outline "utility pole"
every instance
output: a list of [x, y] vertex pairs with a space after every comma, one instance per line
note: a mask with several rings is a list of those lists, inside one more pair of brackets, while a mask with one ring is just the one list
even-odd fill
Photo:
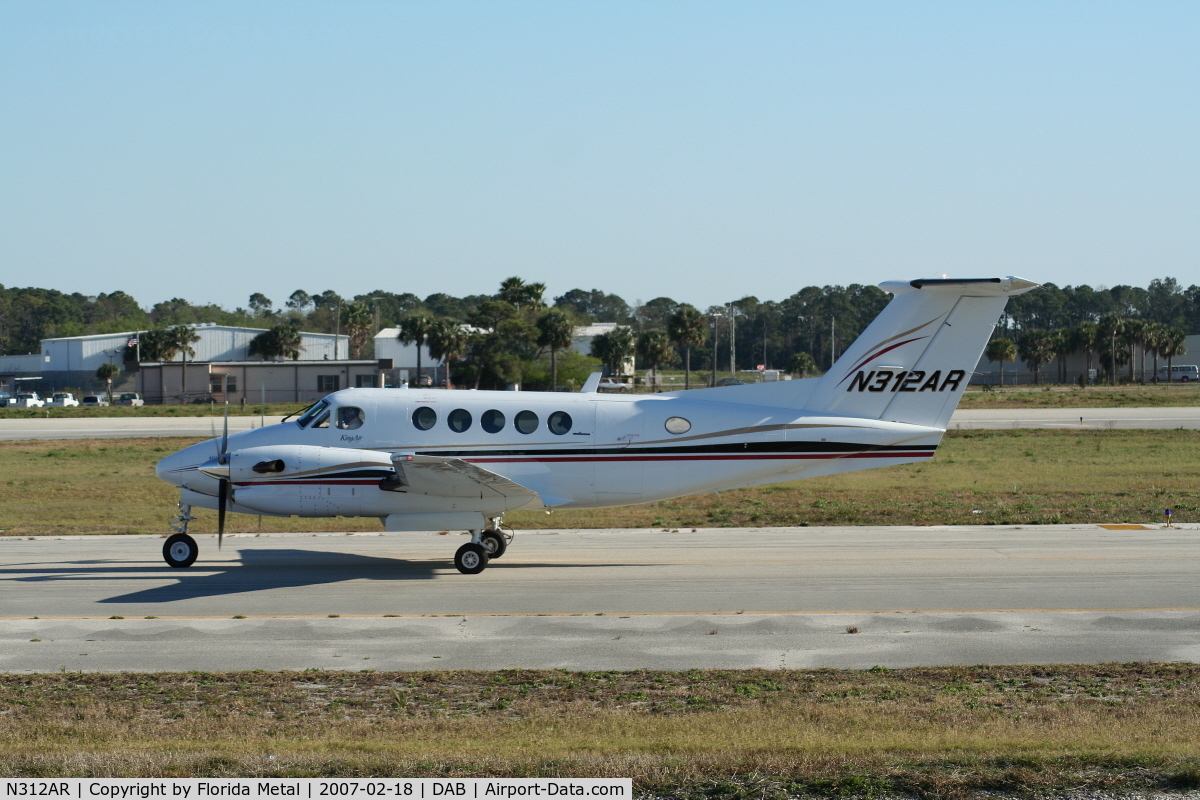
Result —
[[830, 368], [831, 371], [836, 360], [836, 318], [831, 316], [831, 357]]
[[712, 366], [710, 378], [710, 386], [715, 388], [717, 379], [719, 344], [719, 319], [723, 316], [718, 313], [712, 314], [713, 324], [713, 338], [712, 361]]
[[736, 311], [731, 304], [726, 304], [727, 312], [730, 322], [730, 376], [736, 379]]
[[339, 298], [337, 310], [336, 314], [335, 329], [334, 356], [334, 361], [338, 360], [340, 335], [340, 315], [342, 303], [341, 298]]

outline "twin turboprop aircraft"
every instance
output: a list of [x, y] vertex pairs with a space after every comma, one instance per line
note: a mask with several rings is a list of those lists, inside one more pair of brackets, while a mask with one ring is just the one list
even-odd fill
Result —
[[226, 513], [305, 517], [378, 516], [387, 531], [468, 530], [472, 539], [457, 550], [453, 561], [460, 572], [473, 575], [504, 554], [510, 540], [500, 529], [504, 513], [518, 509], [577, 509], [631, 505], [695, 494], [928, 460], [934, 453], [1008, 297], [1038, 286], [1011, 276], [1005, 279], [931, 279], [881, 284], [894, 298], [822, 378], [634, 396], [597, 394], [598, 373], [577, 393], [354, 389], [336, 392], [308, 408], [297, 419], [196, 444], [163, 459], [156, 467], [159, 478], [180, 488], [179, 512], [163, 552], [170, 567], [189, 567], [198, 557], [197, 543], [186, 531], [193, 507], [217, 509], [220, 537]]

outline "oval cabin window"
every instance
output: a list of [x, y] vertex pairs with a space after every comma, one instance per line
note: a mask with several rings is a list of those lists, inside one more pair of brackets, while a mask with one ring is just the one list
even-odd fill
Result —
[[529, 410], [525, 410], [518, 413], [515, 418], [514, 424], [517, 430], [523, 434], [531, 434], [537, 429], [539, 420], [537, 414]]
[[682, 434], [688, 432], [691, 427], [691, 423], [687, 419], [676, 416], [666, 420], [665, 425], [666, 430], [672, 434]]
[[412, 419], [414, 426], [418, 429], [424, 431], [430, 430], [437, 423], [437, 414], [431, 407], [423, 406], [418, 408], [413, 412]]
[[472, 421], [472, 417], [469, 411], [462, 409], [454, 409], [448, 416], [448, 426], [455, 432], [460, 433], [464, 432], [470, 428]]

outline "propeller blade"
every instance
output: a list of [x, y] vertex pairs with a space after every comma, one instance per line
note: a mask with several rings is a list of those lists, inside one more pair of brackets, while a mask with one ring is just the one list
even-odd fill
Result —
[[226, 510], [229, 493], [229, 482], [226, 478], [219, 481], [218, 506], [218, 549], [221, 549], [225, 524]]
[[224, 456], [227, 452], [228, 447], [229, 425], [229, 405], [226, 401], [224, 417], [223, 431], [220, 443], [218, 456]]

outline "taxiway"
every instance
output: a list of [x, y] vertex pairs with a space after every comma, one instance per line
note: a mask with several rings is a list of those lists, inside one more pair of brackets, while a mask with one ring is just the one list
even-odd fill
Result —
[[218, 552], [212, 537], [200, 536], [201, 559], [189, 570], [170, 570], [159, 558], [162, 538], [142, 536], [0, 539], [0, 671], [346, 668], [398, 669], [787, 667], [1196, 660], [1200, 658], [1200, 528], [1064, 526], [553, 531], [520, 534], [507, 554], [478, 576], [459, 575], [448, 559], [461, 538], [432, 534], [235, 536]]

